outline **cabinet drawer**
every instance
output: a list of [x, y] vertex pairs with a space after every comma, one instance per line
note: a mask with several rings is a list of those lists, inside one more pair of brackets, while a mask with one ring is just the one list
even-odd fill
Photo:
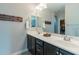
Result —
[[36, 39], [36, 44], [38, 44], [42, 46], [43, 46], [43, 41], [39, 40], [41, 39]]
[[43, 54], [43, 47], [37, 44], [36, 47], [36, 54], [38, 55]]
[[58, 48], [48, 43], [44, 42], [44, 55], [57, 55], [58, 52], [57, 51]]
[[69, 52], [62, 49], [60, 49], [60, 55], [74, 55], [74, 54]]

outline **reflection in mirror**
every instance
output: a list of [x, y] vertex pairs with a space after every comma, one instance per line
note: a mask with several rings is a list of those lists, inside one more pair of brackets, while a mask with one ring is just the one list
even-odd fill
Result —
[[64, 20], [60, 20], [60, 34], [65, 34], [65, 20], [63, 19]]
[[36, 16], [31, 16], [31, 27], [36, 27]]
[[[65, 25], [64, 27], [65, 24], [65, 4], [59, 3], [54, 4], [52, 3], [48, 3], [47, 6], [48, 6], [47, 9], [42, 10], [41, 13], [41, 17], [43, 18], [44, 22], [47, 21], [52, 23], [50, 24], [45, 24], [46, 28], [45, 29], [46, 32], [56, 33], [61, 34], [65, 34]], [[62, 21], [63, 19], [64, 23], [61, 23], [61, 19]], [[51, 8], [51, 6], [52, 6], [52, 7]]]
[[54, 28], [54, 33], [58, 33], [58, 19], [56, 15], [55, 17]]
[[[36, 15], [35, 13], [35, 16], [38, 17], [36, 22], [36, 26], [40, 28], [42, 28], [43, 31], [48, 32], [54, 33], [63, 34], [71, 36], [79, 36], [79, 13], [78, 15], [79, 9], [79, 3], [75, 4], [73, 4], [67, 3], [69, 4], [61, 3], [48, 3], [46, 4], [47, 6], [48, 7], [41, 10], [37, 10], [39, 11], [35, 10]], [[35, 26], [34, 24], [33, 26]], [[34, 22], [35, 24], [35, 21]], [[49, 22], [46, 22], [47, 21]], [[49, 23], [51, 24], [48, 24]]]
[[[56, 4], [51, 3], [47, 3], [47, 8], [44, 9], [40, 11], [41, 10], [36, 11], [38, 10], [35, 11], [37, 19], [37, 22], [36, 23], [37, 27], [43, 28], [41, 29], [45, 32], [57, 33], [61, 34], [65, 34], [65, 31], [63, 29], [59, 29], [61, 28], [60, 24], [60, 20], [65, 19], [65, 4], [59, 3], [54, 3]], [[32, 22], [35, 23], [35, 22], [36, 21]], [[32, 24], [33, 26], [35, 25], [33, 24]], [[51, 6], [52, 6], [52, 7], [51, 8]]]

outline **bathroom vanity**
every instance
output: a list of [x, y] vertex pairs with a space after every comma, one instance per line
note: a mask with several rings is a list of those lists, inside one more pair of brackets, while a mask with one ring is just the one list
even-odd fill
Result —
[[51, 34], [51, 37], [45, 37], [41, 34], [39, 34], [35, 31], [27, 31], [27, 47], [30, 52], [34, 55], [74, 55], [79, 54], [79, 46], [70, 41], [65, 41], [64, 42], [63, 37], [56, 37], [56, 36]]

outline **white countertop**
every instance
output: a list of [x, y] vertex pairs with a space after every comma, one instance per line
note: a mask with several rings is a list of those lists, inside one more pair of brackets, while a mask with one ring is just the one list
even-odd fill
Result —
[[[78, 44], [73, 44], [75, 43], [71, 41], [67, 41], [63, 40], [63, 36], [60, 37], [56, 35], [56, 37], [53, 33], [51, 36], [52, 37], [45, 37], [41, 34], [39, 34], [35, 31], [32, 31], [28, 30], [27, 33], [28, 34], [40, 39], [41, 40], [42, 40], [56, 46], [70, 52], [73, 53], [77, 55], [79, 55], [79, 44], [77, 45]], [[78, 41], [75, 42], [79, 43]], [[59, 35], [59, 34], [58, 33], [58, 35]]]

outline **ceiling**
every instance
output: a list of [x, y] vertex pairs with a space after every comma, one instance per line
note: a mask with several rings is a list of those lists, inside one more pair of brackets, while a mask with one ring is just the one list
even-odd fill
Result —
[[[40, 3], [0, 3], [0, 6], [6, 6], [6, 7], [9, 7], [12, 6], [12, 7], [23, 8], [23, 9], [25, 8], [25, 9], [28, 9], [28, 10], [33, 8], [34, 9], [36, 6], [38, 6]], [[47, 3], [47, 7], [49, 10], [52, 10], [52, 11], [58, 11], [60, 9], [65, 7], [65, 4], [64, 3]], [[30, 8], [28, 9], [28, 8]]]
[[36, 5], [37, 7], [38, 3], [0, 3], [0, 13], [3, 14], [8, 14], [13, 15], [24, 16], [28, 15], [32, 13]]
[[63, 3], [48, 3], [47, 5], [47, 9], [51, 11], [52, 12], [56, 12], [60, 10], [65, 9], [65, 4]]
[[[22, 15], [30, 14], [36, 9], [34, 8], [40, 4], [38, 3], [0, 3], [0, 13], [4, 14], [3, 13], [9, 14], [13, 14]], [[60, 9], [64, 9], [65, 8], [65, 4], [63, 3], [47, 3], [47, 9], [52, 12], [56, 12], [60, 10]]]
[[[47, 6], [48, 7], [42, 10], [47, 10], [51, 12], [56, 13], [56, 12], [65, 10], [65, 3], [45, 3]], [[35, 4], [37, 8], [37, 6], [40, 4]]]

